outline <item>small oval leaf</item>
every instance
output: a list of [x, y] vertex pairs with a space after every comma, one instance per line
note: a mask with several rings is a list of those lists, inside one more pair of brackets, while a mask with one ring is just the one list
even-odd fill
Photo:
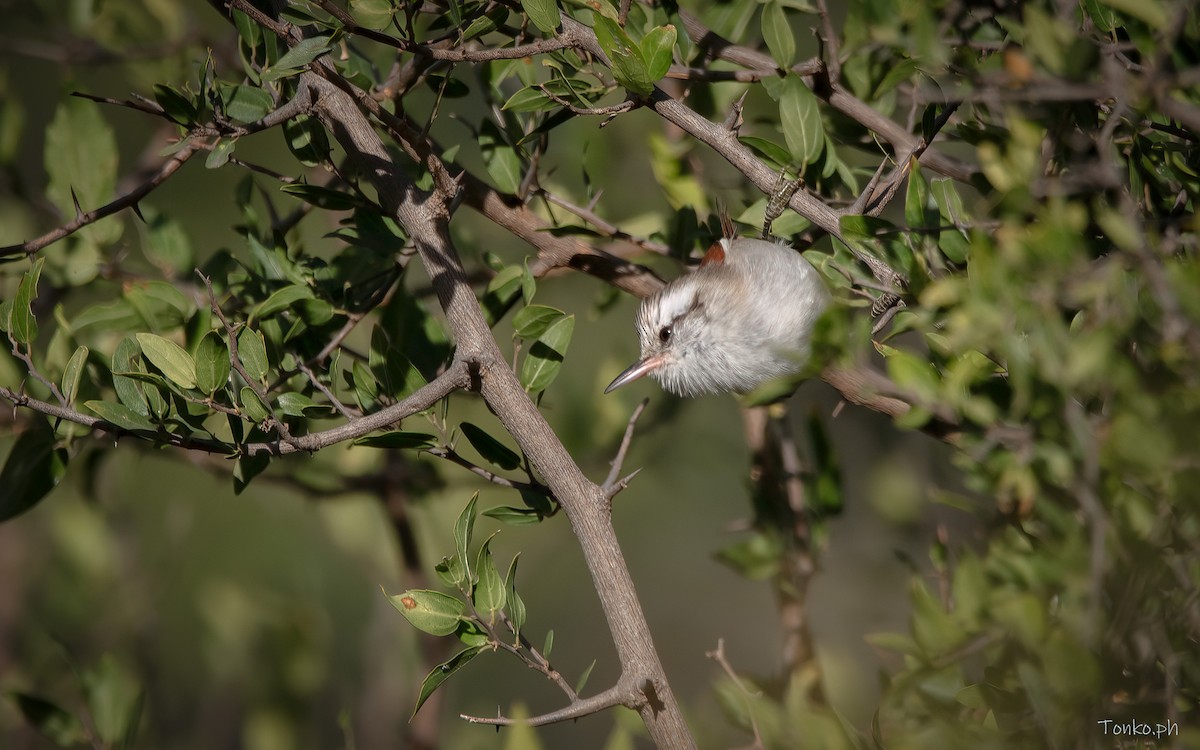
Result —
[[79, 346], [72, 355], [64, 370], [61, 382], [61, 391], [68, 404], [73, 403], [77, 395], [89, 352], [88, 346]]
[[414, 589], [389, 597], [389, 601], [413, 626], [424, 632], [438, 636], [450, 635], [456, 631], [466, 611], [464, 603], [459, 599], [437, 591]]
[[210, 395], [227, 383], [231, 367], [228, 349], [222, 337], [215, 331], [208, 331], [197, 345], [194, 358], [197, 384], [197, 388], [205, 394]]
[[475, 425], [468, 422], [464, 422], [459, 426], [464, 435], [475, 449], [484, 459], [501, 468], [511, 470], [520, 467], [520, 456], [488, 433]]
[[179, 345], [163, 337], [148, 333], [137, 333], [136, 338], [147, 360], [163, 373], [169, 380], [186, 389], [193, 389], [197, 387], [195, 365], [191, 356]]
[[779, 105], [781, 125], [788, 148], [793, 158], [798, 164], [805, 165], [815, 163], [821, 154], [824, 144], [824, 133], [817, 98], [798, 75], [789, 75], [784, 83]]
[[267, 354], [263, 337], [261, 333], [246, 326], [239, 333], [237, 340], [238, 356], [249, 377], [259, 380], [263, 379], [268, 371], [268, 363]]
[[542, 391], [552, 383], [560, 369], [573, 332], [574, 315], [557, 320], [549, 326], [546, 330], [534, 343], [522, 362], [520, 380], [524, 388], [530, 392]]

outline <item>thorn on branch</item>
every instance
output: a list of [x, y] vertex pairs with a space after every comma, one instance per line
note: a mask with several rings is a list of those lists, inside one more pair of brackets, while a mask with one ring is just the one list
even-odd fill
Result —
[[622, 490], [628, 483], [640, 470], [635, 471], [623, 479], [618, 481], [633, 435], [637, 423], [649, 402], [649, 398], [644, 398], [634, 410], [629, 419], [623, 436], [617, 452], [611, 464], [611, 469], [602, 487], [606, 495], [609, 499]]
[[723, 127], [732, 134], [736, 135], [744, 121], [743, 114], [744, 104], [750, 90], [748, 87], [732, 105], [729, 113], [723, 123]]

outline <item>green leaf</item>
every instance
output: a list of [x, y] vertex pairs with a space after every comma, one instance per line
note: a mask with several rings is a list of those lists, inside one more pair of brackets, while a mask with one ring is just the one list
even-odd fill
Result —
[[491, 463], [504, 469], [512, 470], [520, 467], [520, 456], [495, 438], [480, 428], [469, 422], [464, 422], [459, 425], [462, 432], [474, 448], [483, 458]]
[[371, 435], [356, 439], [352, 444], [368, 447], [386, 449], [407, 449], [432, 447], [436, 438], [432, 435], [424, 433], [394, 431], [375, 435]]
[[317, 207], [333, 211], [343, 211], [370, 207], [357, 195], [320, 186], [303, 183], [291, 183], [281, 186], [280, 191], [297, 197], [305, 202]]
[[930, 192], [936, 202], [941, 216], [946, 223], [955, 227], [939, 232], [938, 247], [949, 260], [960, 264], [966, 262], [969, 245], [965, 229], [958, 229], [969, 224], [970, 219], [966, 212], [961, 197], [950, 178], [933, 179], [930, 184]]
[[193, 389], [197, 386], [195, 365], [191, 356], [179, 345], [165, 338], [149, 333], [137, 333], [136, 337], [147, 360], [163, 373], [171, 381], [185, 389]]
[[17, 343], [27, 345], [31, 343], [36, 339], [38, 331], [37, 319], [32, 310], [32, 302], [37, 298], [39, 279], [46, 260], [40, 256], [33, 264], [30, 270], [23, 274], [10, 311], [10, 318], [7, 329]]
[[328, 160], [331, 148], [326, 132], [317, 119], [311, 117], [301, 116], [285, 121], [282, 126], [283, 133], [290, 151], [305, 166], [316, 166]]
[[333, 410], [331, 406], [317, 403], [311, 398], [303, 394], [295, 392], [286, 392], [281, 394], [275, 399], [281, 411], [286, 415], [297, 417], [319, 417], [332, 415]]
[[54, 431], [45, 417], [34, 415], [29, 420], [27, 428], [18, 435], [0, 473], [0, 522], [6, 521], [31, 509], [55, 487], [65, 474], [68, 457], [66, 451], [56, 448]]
[[544, 390], [551, 384], [559, 372], [573, 332], [574, 316], [570, 315], [560, 319], [551, 324], [542, 335], [538, 337], [521, 363], [520, 381], [527, 392], [536, 392]]
[[523, 268], [513, 265], [505, 268], [490, 280], [481, 299], [481, 304], [485, 318], [489, 326], [494, 325], [503, 315], [517, 295], [521, 292]]
[[232, 119], [247, 123], [253, 123], [263, 118], [274, 109], [275, 102], [269, 93], [260, 88], [250, 85], [222, 86], [221, 91], [225, 114]]
[[939, 377], [931, 364], [927, 359], [902, 349], [893, 349], [885, 361], [889, 375], [897, 385], [910, 390], [920, 397], [931, 401], [936, 399], [938, 391]]
[[356, 359], [351, 366], [351, 376], [356, 398], [361, 408], [365, 411], [372, 411], [377, 404], [378, 394], [378, 382], [367, 365]]
[[356, 20], [364, 27], [375, 30], [382, 30], [390, 25], [397, 7], [395, 0], [350, 0], [350, 7]]
[[236, 147], [237, 138], [219, 138], [217, 142], [210, 152], [205, 162], [206, 168], [213, 169], [219, 168], [223, 166], [228, 162]]
[[527, 614], [525, 604], [517, 592], [515, 582], [519, 557], [519, 553], [513, 557], [505, 578], [506, 596], [506, 606], [508, 617], [518, 639], [525, 623]]
[[444, 557], [440, 562], [435, 565], [435, 571], [440, 579], [447, 585], [462, 589], [466, 587], [467, 581], [467, 574], [462, 561], [457, 555], [449, 557]]
[[215, 331], [208, 331], [197, 345], [194, 358], [197, 387], [201, 392], [210, 395], [227, 384], [231, 366], [228, 349], [222, 337]]
[[574, 689], [577, 694], [581, 693], [585, 688], [591, 673], [596, 664], [595, 658], [582, 673], [577, 681]]
[[495, 622], [496, 614], [504, 608], [506, 603], [506, 587], [497, 570], [490, 551], [491, 537], [479, 549], [476, 561], [476, 569], [478, 580], [473, 592], [473, 601], [476, 611], [490, 624]]
[[[113, 385], [120, 402], [137, 414], [144, 416], [148, 416], [150, 412], [144, 395], [141, 386], [130, 378], [113, 374]], [[128, 337], [119, 342], [112, 355], [110, 368], [113, 373], [136, 371], [140, 369], [140, 363], [136, 360], [140, 355], [140, 348], [132, 337]]]
[[520, 158], [515, 149], [507, 143], [497, 125], [489, 119], [481, 126], [478, 139], [487, 172], [501, 192], [515, 195], [519, 192], [523, 174], [523, 166]]
[[240, 400], [244, 413], [249, 419], [255, 423], [260, 423], [266, 420], [271, 414], [270, 410], [254, 389], [249, 386], [243, 386], [239, 392]]
[[647, 67], [649, 77], [652, 82], [656, 82], [662, 79], [667, 73], [672, 62], [677, 33], [673, 25], [667, 25], [654, 28], [643, 38], [639, 46]]
[[788, 148], [795, 162], [802, 165], [813, 164], [819, 159], [824, 146], [824, 132], [817, 98], [798, 75], [789, 75], [784, 82], [780, 98], [779, 108], [781, 125]]
[[169, 276], [175, 276], [178, 272], [190, 269], [193, 263], [194, 256], [189, 237], [180, 223], [172, 218], [159, 212], [145, 209], [146, 221], [142, 233], [143, 238], [142, 247], [144, 254], [157, 268], [161, 269]]
[[171, 87], [164, 84], [154, 84], [153, 89], [154, 99], [163, 109], [166, 114], [177, 123], [185, 126], [195, 121], [198, 115], [196, 107], [192, 100]]
[[906, 192], [905, 209], [904, 208], [906, 224], [911, 228], [925, 228], [927, 224], [927, 215], [929, 204], [929, 188], [922, 174], [917, 160], [913, 158]]
[[426, 701], [438, 687], [469, 662], [476, 656], [483, 651], [486, 646], [478, 645], [464, 649], [447, 661], [433, 668], [423, 681], [421, 685], [418, 698], [414, 709], [413, 716], [417, 713]]
[[454, 535], [456, 554], [464, 564], [467, 580], [471, 580], [473, 576], [469, 564], [468, 552], [472, 537], [475, 520], [475, 510], [478, 497], [478, 491], [471, 498], [457, 519], [454, 528]]
[[458, 598], [437, 591], [413, 589], [389, 597], [389, 601], [413, 626], [424, 632], [438, 636], [448, 635], [454, 633], [463, 619], [466, 611], [464, 603]]
[[533, 274], [529, 268], [528, 257], [526, 257], [523, 262], [522, 279], [522, 284], [521, 288], [523, 301], [526, 306], [531, 305], [537, 289], [537, 283]]
[[86, 365], [89, 349], [85, 346], [79, 346], [72, 355], [64, 370], [61, 381], [61, 391], [68, 404], [73, 403], [78, 393], [79, 388]]
[[733, 543], [718, 551], [715, 556], [717, 560], [747, 578], [753, 580], [762, 580], [772, 577], [780, 571], [784, 552], [782, 545], [777, 537], [763, 532], [754, 532], [749, 538]]
[[807, 425], [809, 440], [813, 456], [813, 470], [809, 482], [809, 491], [812, 498], [811, 504], [817, 514], [824, 516], [840, 513], [843, 509], [842, 480], [840, 466], [834, 451], [833, 444], [822, 420], [813, 412], [809, 417]]
[[[79, 209], [87, 211], [112, 201], [117, 179], [118, 154], [114, 130], [101, 115], [97, 104], [75, 97], [63, 98], [45, 134], [44, 162], [48, 178], [47, 195], [66, 217], [74, 217]], [[124, 231], [120, 218], [109, 217], [80, 230], [81, 236], [95, 245], [106, 246], [116, 242]]]
[[865, 634], [864, 640], [869, 644], [877, 648], [903, 654], [917, 656], [922, 652], [920, 648], [909, 635], [887, 632]]
[[134, 411], [124, 404], [94, 400], [85, 402], [84, 407], [105, 421], [120, 428], [133, 432], [141, 431], [156, 432], [157, 428], [147, 417]]
[[566, 315], [562, 310], [544, 305], [528, 305], [519, 311], [513, 318], [513, 325], [515, 334], [524, 339], [535, 339], [543, 334], [550, 325]]
[[1164, 29], [1171, 23], [1169, 14], [1158, 0], [1101, 0], [1103, 4], [1122, 12], [1145, 23], [1152, 28], [1158, 30]]
[[554, 632], [551, 628], [546, 634], [542, 650], [542, 655], [549, 660], [554, 644]]
[[254, 478], [263, 472], [269, 466], [270, 458], [266, 453], [260, 453], [252, 456], [242, 455], [237, 459], [233, 474], [235, 495], [240, 495]]
[[516, 112], [531, 112], [551, 109], [559, 105], [551, 99], [543, 89], [541, 84], [537, 84], [518, 89], [505, 103], [501, 109]]
[[555, 0], [521, 0], [522, 8], [536, 27], [541, 31], [547, 34], [553, 34], [560, 24], [561, 14]]
[[83, 674], [82, 681], [91, 715], [98, 734], [107, 747], [128, 747], [128, 740], [134, 736], [141, 716], [142, 694], [134, 675], [111, 655], [105, 654], [96, 666]]
[[261, 332], [245, 326], [239, 333], [237, 339], [238, 358], [249, 376], [260, 381], [264, 379], [269, 369], [269, 365], [264, 340]]
[[616, 21], [601, 15], [596, 15], [594, 29], [598, 42], [612, 64], [612, 72], [618, 83], [633, 93], [647, 97], [653, 90], [654, 81], [650, 77], [647, 63], [640, 48]]
[[87, 738], [87, 733], [81, 721], [73, 715], [56, 705], [37, 697], [24, 693], [14, 691], [9, 694], [25, 721], [54, 744], [64, 748], [73, 747], [84, 743]]
[[902, 60], [897, 64], [891, 67], [887, 73], [877, 86], [872, 98], [877, 98], [881, 97], [901, 83], [913, 77], [919, 70], [919, 64], [917, 60], [910, 58]]
[[796, 48], [795, 40], [782, 3], [776, 1], [767, 3], [762, 7], [761, 22], [761, 32], [772, 57], [780, 68], [786, 70], [791, 67], [795, 59]]
[[282, 311], [290, 309], [300, 301], [306, 299], [312, 299], [314, 295], [312, 289], [305, 285], [291, 285], [277, 290], [255, 308], [249, 317], [247, 322], [252, 322], [256, 319], [268, 317]]
[[289, 49], [274, 65], [269, 67], [262, 72], [262, 81], [269, 82], [298, 73], [312, 61], [329, 52], [332, 48], [329, 35], [305, 38]]
[[788, 167], [792, 162], [791, 156], [785, 148], [767, 139], [755, 136], [739, 136], [738, 140], [773, 163], [778, 168]]
[[507, 524], [516, 526], [537, 524], [543, 520], [544, 515], [540, 510], [529, 508], [517, 508], [509, 506], [499, 506], [486, 510], [481, 514]]

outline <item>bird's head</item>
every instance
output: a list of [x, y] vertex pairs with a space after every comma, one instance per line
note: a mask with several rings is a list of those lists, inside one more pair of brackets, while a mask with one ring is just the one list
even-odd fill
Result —
[[677, 280], [642, 302], [636, 318], [636, 326], [640, 343], [640, 359], [615, 378], [606, 389], [606, 393], [649, 374], [667, 390], [678, 395], [691, 396], [709, 390], [698, 383], [705, 369], [704, 354], [711, 346], [712, 324], [697, 273]]

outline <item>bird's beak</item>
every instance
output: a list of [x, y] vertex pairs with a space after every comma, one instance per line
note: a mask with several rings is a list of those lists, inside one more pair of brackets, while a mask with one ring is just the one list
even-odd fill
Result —
[[655, 355], [638, 360], [614, 379], [607, 387], [604, 392], [606, 394], [620, 387], [651, 373], [663, 364], [662, 355]]

